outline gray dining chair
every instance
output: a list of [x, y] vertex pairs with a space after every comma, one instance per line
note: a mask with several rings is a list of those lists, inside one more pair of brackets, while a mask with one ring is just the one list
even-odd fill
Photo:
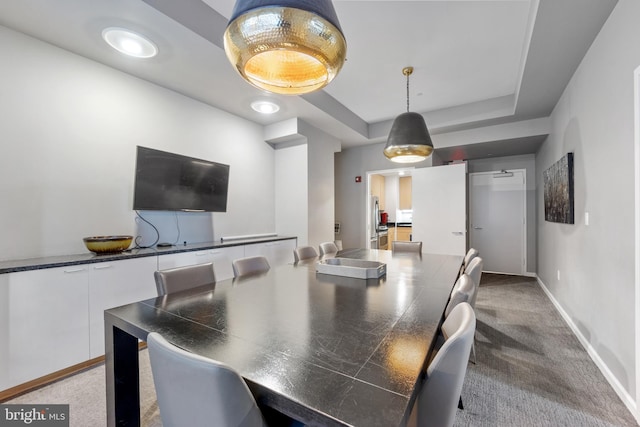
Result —
[[300, 247], [296, 247], [293, 252], [294, 252], [294, 261], [297, 262], [301, 260], [309, 259], [314, 258], [318, 256], [318, 254], [315, 249], [311, 246], [302, 246]]
[[459, 304], [463, 302], [469, 303], [475, 290], [475, 285], [473, 281], [469, 275], [464, 274], [458, 278], [451, 293], [449, 301], [445, 309], [445, 318], [447, 318], [453, 309]]
[[211, 283], [215, 283], [215, 276], [212, 263], [194, 265], [155, 271], [154, 275], [158, 296], [162, 296], [167, 294], [184, 290]]
[[324, 242], [319, 245], [319, 250], [320, 256], [326, 256], [324, 255], [334, 254], [338, 252], [338, 248], [334, 242]]
[[470, 303], [475, 309], [475, 304], [477, 296], [478, 288], [479, 288], [482, 274], [483, 264], [483, 258], [477, 255], [469, 264], [465, 269], [465, 274], [469, 275], [473, 281], [475, 285], [475, 290], [473, 294]]
[[468, 303], [464, 302], [457, 305], [451, 312], [442, 325], [441, 330], [446, 340], [427, 368], [427, 376], [419, 393], [413, 415], [418, 427], [448, 427], [453, 426], [467, 368], [470, 351], [476, 326], [476, 319], [474, 311]]
[[245, 275], [263, 273], [269, 271], [270, 267], [268, 260], [263, 256], [251, 256], [253, 257], [248, 257], [237, 259], [232, 262], [234, 277], [247, 276]]
[[343, 244], [342, 240], [335, 240], [334, 242], [338, 250], [338, 251], [343, 250]]
[[422, 241], [392, 241], [392, 251], [399, 253], [403, 252], [404, 253], [422, 253]]
[[[483, 257], [477, 256], [473, 258], [465, 270], [465, 274], [469, 275], [472, 280], [474, 284], [474, 290], [468, 303], [475, 309], [476, 302], [482, 274], [483, 264]], [[471, 361], [475, 364], [476, 360], [475, 339], [472, 346], [472, 357]]]
[[156, 391], [158, 405], [163, 426], [168, 427], [176, 427], [187, 426], [191, 427], [218, 426], [266, 427], [267, 425], [255, 400], [244, 380], [234, 369], [220, 362], [188, 352], [168, 342], [158, 333], [152, 332], [146, 337], [153, 379]]
[[470, 263], [473, 259], [479, 255], [479, 251], [478, 250], [474, 248], [470, 248], [465, 255], [460, 271], [460, 275], [463, 274], [466, 268]]
[[466, 268], [473, 259], [479, 255], [479, 251], [478, 250], [474, 248], [470, 248], [466, 254], [463, 261], [465, 268]]

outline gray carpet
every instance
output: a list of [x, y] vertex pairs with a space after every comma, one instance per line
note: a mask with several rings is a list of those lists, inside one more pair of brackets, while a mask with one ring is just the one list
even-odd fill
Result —
[[[637, 426], [632, 416], [611, 388], [534, 279], [515, 276], [494, 275], [484, 273], [476, 304], [478, 340], [476, 346], [477, 364], [469, 364], [462, 396], [465, 409], [458, 412], [455, 426]], [[106, 424], [104, 366], [99, 366], [4, 403], [70, 403], [70, 426], [75, 427], [102, 426]], [[146, 350], [141, 351], [142, 426], [161, 426]]]
[[488, 274], [484, 273], [482, 278], [476, 306], [477, 321], [476, 364], [469, 364], [462, 395], [465, 409], [458, 412], [455, 426], [638, 426], [632, 415], [613, 390], [537, 283], [534, 278]]

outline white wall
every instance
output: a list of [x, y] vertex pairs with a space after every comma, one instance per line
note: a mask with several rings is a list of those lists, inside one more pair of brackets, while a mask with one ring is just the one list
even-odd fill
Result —
[[309, 237], [308, 215], [309, 201], [307, 178], [308, 174], [308, 148], [306, 139], [303, 139], [300, 143], [292, 146], [278, 147], [275, 153], [275, 169], [276, 177], [275, 181], [276, 191], [276, 230], [278, 234], [284, 235], [297, 236], [298, 247], [308, 245]]
[[[0, 174], [0, 223], [4, 232], [0, 244], [0, 260], [4, 260], [85, 252], [81, 237], [102, 234], [134, 234], [136, 227], [132, 207], [132, 198], [136, 144], [230, 164], [229, 212], [212, 214], [213, 224], [206, 236], [191, 236], [206, 241], [223, 236], [275, 232], [274, 150], [263, 140], [260, 126], [157, 86], [0, 26], [0, 55], [5, 58], [0, 69]], [[184, 214], [180, 219], [188, 230], [189, 217]]]
[[[383, 155], [384, 143], [346, 149], [335, 155], [335, 169], [336, 221], [341, 223], [341, 238], [343, 242], [343, 247], [368, 247], [368, 237], [366, 231], [366, 205], [367, 187], [366, 183], [367, 171], [375, 171], [393, 169], [400, 169], [403, 165], [392, 162]], [[432, 155], [425, 161], [409, 165], [417, 168], [428, 167], [440, 162], [437, 156]], [[355, 177], [362, 176], [362, 182], [356, 184]]]
[[[577, 70], [552, 114], [552, 132], [536, 156], [538, 221], [538, 275], [618, 392], [630, 408], [636, 394], [634, 305], [634, 71], [640, 64], [640, 27], [637, 22], [640, 12], [640, 2], [636, 0], [620, 0]], [[568, 225], [546, 222], [544, 216], [542, 172], [568, 152], [574, 152], [575, 225]], [[585, 210], [590, 213], [590, 224], [585, 226], [584, 217]]]
[[340, 141], [314, 127], [302, 122], [299, 131], [307, 137], [308, 145], [308, 192], [309, 198], [308, 219], [309, 223], [308, 244], [317, 247], [320, 243], [334, 240], [335, 208], [335, 172], [334, 168], [335, 158], [335, 153], [340, 150]]
[[[535, 155], [522, 155], [520, 156], [511, 156], [472, 160], [468, 162], [468, 173], [489, 172], [494, 171], [518, 169], [526, 169], [526, 212], [527, 228], [526, 232], [527, 244], [527, 273], [535, 273], [537, 270], [537, 235], [536, 178]], [[469, 192], [473, 188], [469, 185]]]

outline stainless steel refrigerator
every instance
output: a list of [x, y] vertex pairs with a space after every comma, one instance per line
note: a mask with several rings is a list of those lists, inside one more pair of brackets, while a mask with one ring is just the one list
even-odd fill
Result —
[[380, 217], [379, 200], [377, 196], [371, 196], [370, 205], [370, 212], [369, 216], [370, 226], [370, 249], [378, 249], [378, 227], [380, 223]]

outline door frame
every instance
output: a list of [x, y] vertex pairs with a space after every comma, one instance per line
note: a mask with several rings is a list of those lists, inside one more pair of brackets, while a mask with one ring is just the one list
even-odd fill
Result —
[[[527, 231], [528, 222], [527, 217], [527, 180], [526, 169], [504, 169], [500, 171], [476, 172], [468, 174], [468, 188], [469, 200], [471, 197], [471, 193], [473, 189], [472, 182], [472, 177], [478, 175], [492, 175], [504, 172], [521, 173], [523, 178], [521, 193], [522, 196], [523, 220], [521, 224], [522, 242], [522, 246], [521, 275], [535, 277], [537, 274], [528, 272]], [[472, 224], [471, 202], [468, 205], [468, 225], [469, 231], [468, 236], [469, 242], [471, 242]], [[495, 272], [484, 270], [490, 273], [511, 274], [513, 273]]]
[[635, 379], [636, 385], [634, 414], [636, 421], [640, 421], [640, 66], [634, 70], [634, 160], [635, 182], [635, 286], [635, 359], [636, 363], [635, 370]]
[[365, 172], [366, 176], [365, 197], [365, 211], [366, 221], [364, 221], [365, 248], [370, 248], [370, 237], [369, 233], [370, 229], [370, 219], [371, 205], [370, 207], [371, 199], [371, 176], [379, 174], [383, 175], [386, 174], [398, 174], [398, 176], [401, 171], [405, 171], [409, 172], [409, 176], [415, 168], [414, 166], [406, 166], [402, 167], [387, 169], [367, 171]]

